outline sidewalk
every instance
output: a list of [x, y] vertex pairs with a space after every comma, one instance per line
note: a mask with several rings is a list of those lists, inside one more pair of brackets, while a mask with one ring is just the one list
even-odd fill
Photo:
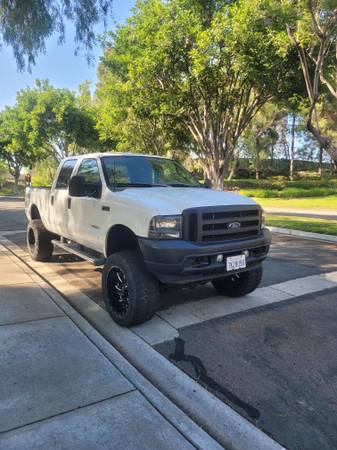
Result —
[[337, 220], [337, 214], [334, 213], [334, 210], [313, 208], [311, 209], [305, 208], [271, 207], [265, 207], [264, 209], [267, 214], [277, 215], [290, 216], [300, 216], [314, 218], [319, 218], [329, 220]]
[[[162, 400], [162, 411], [149, 397], [158, 395], [153, 386], [147, 391], [152, 393], [146, 398], [125, 375], [129, 368], [127, 362], [79, 315], [61, 297], [58, 303], [50, 296], [48, 289], [42, 289], [41, 279], [0, 244], [0, 443], [0, 450], [21, 449], [165, 449], [220, 448], [216, 442], [166, 399]], [[124, 372], [111, 361], [111, 353], [123, 363]], [[77, 314], [80, 318], [75, 321], [69, 315]], [[84, 326], [77, 327], [78, 321], [82, 321]], [[181, 422], [184, 433], [177, 427]], [[86, 326], [88, 333], [82, 332]]]

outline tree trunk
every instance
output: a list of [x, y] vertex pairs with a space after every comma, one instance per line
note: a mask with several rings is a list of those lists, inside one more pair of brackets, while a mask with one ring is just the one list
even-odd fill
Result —
[[311, 116], [309, 116], [307, 123], [307, 129], [314, 135], [318, 142], [320, 146], [321, 147], [329, 154], [334, 164], [337, 164], [337, 148], [329, 138], [321, 133], [319, 129], [312, 124]]
[[255, 177], [257, 181], [260, 180], [260, 137], [260, 133], [256, 136], [255, 141]]
[[208, 166], [204, 168], [204, 173], [208, 174], [207, 175], [207, 178], [211, 180], [212, 184], [212, 188], [219, 190], [223, 190], [224, 182], [224, 171], [223, 166], [219, 166], [218, 164], [214, 164], [212, 160]]
[[19, 167], [17, 167], [15, 168], [14, 177], [14, 183], [13, 192], [16, 196], [17, 195], [19, 194], [19, 185], [20, 171], [21, 171]]
[[232, 180], [238, 167], [239, 167], [240, 156], [240, 152], [238, 148], [235, 154], [232, 163], [231, 168], [227, 177], [227, 180], [230, 181]]
[[291, 142], [290, 161], [290, 167], [289, 172], [290, 180], [293, 181], [294, 179], [294, 170], [295, 150], [295, 131], [296, 117], [294, 113], [292, 115], [291, 134]]
[[319, 164], [318, 173], [321, 177], [323, 174], [323, 148], [320, 144], [319, 153]]
[[235, 161], [233, 164], [231, 169], [227, 178], [227, 181], [231, 181], [233, 178], [236, 171], [238, 165], [238, 161]]

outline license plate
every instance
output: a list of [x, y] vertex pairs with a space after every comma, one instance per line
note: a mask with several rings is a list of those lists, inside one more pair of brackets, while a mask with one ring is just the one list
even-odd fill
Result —
[[226, 261], [226, 265], [227, 271], [231, 271], [241, 269], [246, 268], [246, 256], [244, 255], [237, 255], [235, 256], [227, 257]]

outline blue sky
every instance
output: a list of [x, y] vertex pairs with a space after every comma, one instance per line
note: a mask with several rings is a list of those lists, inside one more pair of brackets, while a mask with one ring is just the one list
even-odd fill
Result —
[[[101, 52], [99, 45], [94, 52], [95, 62], [89, 67], [83, 50], [76, 56], [73, 54], [75, 49], [73, 27], [69, 24], [66, 29], [66, 43], [63, 45], [57, 45], [57, 36], [54, 36], [47, 41], [46, 50], [46, 54], [40, 55], [32, 69], [31, 73], [25, 72], [18, 72], [15, 60], [13, 56], [11, 48], [5, 47], [0, 51], [1, 70], [0, 71], [0, 110], [6, 105], [12, 105], [15, 100], [15, 96], [17, 91], [28, 86], [33, 86], [36, 78], [43, 79], [48, 78], [54, 87], [66, 87], [72, 90], [76, 89], [78, 85], [87, 80], [91, 80], [94, 86], [97, 79], [96, 74], [96, 68]], [[114, 28], [114, 22], [123, 22], [128, 15], [136, 0], [114, 0], [113, 7], [113, 18], [109, 20], [108, 29]], [[98, 33], [104, 32], [103, 26], [98, 26], [96, 29]]]

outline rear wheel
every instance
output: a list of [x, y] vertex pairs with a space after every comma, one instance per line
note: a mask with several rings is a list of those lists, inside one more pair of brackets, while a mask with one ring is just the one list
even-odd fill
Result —
[[160, 294], [158, 281], [146, 269], [144, 262], [140, 253], [136, 251], [123, 251], [111, 255], [107, 260], [103, 270], [102, 279], [102, 287], [105, 305], [109, 313], [116, 323], [122, 326], [129, 326], [142, 323], [152, 318], [158, 308]]
[[28, 223], [27, 230], [27, 245], [28, 251], [32, 259], [38, 261], [46, 261], [50, 259], [52, 255], [53, 251], [53, 245], [51, 241], [54, 237], [54, 234], [50, 233], [44, 226], [41, 220], [33, 220]]
[[261, 281], [263, 272], [262, 266], [257, 267], [248, 271], [236, 274], [231, 275], [231, 276], [213, 280], [212, 283], [213, 285], [220, 294], [225, 295], [231, 297], [238, 297], [246, 295], [254, 291], [259, 285]]

